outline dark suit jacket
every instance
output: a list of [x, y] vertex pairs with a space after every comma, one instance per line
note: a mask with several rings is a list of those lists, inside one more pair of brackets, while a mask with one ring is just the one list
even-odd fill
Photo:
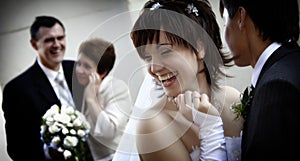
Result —
[[[29, 69], [9, 82], [4, 88], [3, 93], [3, 102], [2, 107], [4, 112], [4, 116], [6, 121], [5, 125], [7, 142], [7, 150], [10, 157], [14, 160], [36, 160], [41, 161], [45, 160], [43, 149], [43, 145], [40, 139], [40, 134], [41, 118], [45, 113], [53, 104], [57, 104], [60, 106], [61, 104], [45, 74], [36, 61]], [[74, 65], [74, 61], [64, 61], [62, 62], [66, 80], [72, 93], [72, 73]]]
[[242, 161], [257, 161], [261, 160], [265, 161], [284, 160], [292, 160], [299, 157], [300, 136], [298, 132], [300, 129], [299, 119], [300, 111], [300, 47], [295, 43], [287, 43], [282, 46], [273, 53], [267, 61], [263, 68], [256, 84], [254, 96], [250, 110], [244, 125], [242, 140]]

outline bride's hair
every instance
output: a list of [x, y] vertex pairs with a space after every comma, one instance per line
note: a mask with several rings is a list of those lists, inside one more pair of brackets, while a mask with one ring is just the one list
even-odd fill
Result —
[[204, 64], [207, 81], [213, 89], [218, 89], [218, 82], [223, 76], [227, 76], [222, 69], [224, 67], [228, 67], [232, 66], [232, 59], [229, 53], [222, 52], [223, 47], [220, 34], [220, 30], [214, 14], [208, 1], [206, 0], [179, 0], [175, 1], [169, 0], [151, 0], [145, 4], [141, 13], [134, 25], [134, 26], [131, 32], [131, 38], [142, 60], [144, 56], [145, 45], [152, 43], [158, 43], [161, 32], [163, 32], [168, 40], [173, 44], [185, 47], [190, 49], [197, 53], [197, 46], [200, 41], [205, 50]]

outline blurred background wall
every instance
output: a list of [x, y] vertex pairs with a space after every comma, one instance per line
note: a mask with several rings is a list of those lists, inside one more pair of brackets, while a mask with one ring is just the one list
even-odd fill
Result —
[[[32, 65], [36, 58], [37, 54], [32, 48], [29, 42], [30, 39], [29, 28], [35, 17], [39, 15], [49, 15], [54, 16], [61, 20], [65, 26], [66, 30], [66, 37], [67, 41], [65, 58], [68, 59], [76, 60], [79, 44], [84, 40], [90, 37], [101, 37], [114, 43], [116, 49], [117, 57], [116, 63], [114, 69], [111, 73], [115, 76], [120, 78], [129, 84], [134, 99], [144, 75], [143, 70], [138, 70], [141, 62], [137, 56], [129, 38], [129, 34], [134, 17], [136, 17], [141, 6], [146, 1], [130, 0], [99, 0], [79, 1], [81, 0], [64, 1], [56, 0], [52, 1], [36, 0], [22, 1], [13, 0], [11, 1], [2, 2], [0, 12], [0, 19], [1, 23], [0, 28], [0, 85], [3, 90], [6, 83]], [[0, 110], [0, 161], [5, 161], [10, 160], [6, 151], [6, 147], [3, 112], [4, 111]], [[2, 101], [2, 90], [1, 92], [1, 103]]]
[[[48, 1], [42, 0], [12, 0], [1, 3], [0, 12], [0, 71], [0, 89], [4, 87], [6, 83], [32, 65], [36, 58], [36, 53], [30, 45], [29, 40], [30, 40], [29, 27], [37, 15], [50, 15], [59, 18], [64, 24], [66, 28], [67, 42], [67, 46], [65, 58], [68, 59], [76, 60], [79, 44], [84, 40], [90, 37], [100, 37], [108, 40], [114, 43], [117, 55], [116, 63], [111, 74], [125, 81], [130, 88], [133, 100], [135, 100], [138, 91], [145, 74], [145, 67], [136, 54], [129, 36], [129, 32], [143, 5], [146, 0], [91, 0], [87, 1], [79, 0], [59, 0]], [[234, 86], [241, 92], [250, 82], [251, 72], [251, 67], [234, 67], [226, 70], [227, 74], [231, 75], [234, 77], [226, 80], [226, 84]], [[0, 109], [0, 161], [9, 161], [6, 150], [6, 146], [3, 113]], [[218, 11], [218, 0], [210, 0], [223, 36], [223, 22]], [[2, 90], [1, 90], [0, 103], [2, 103]]]

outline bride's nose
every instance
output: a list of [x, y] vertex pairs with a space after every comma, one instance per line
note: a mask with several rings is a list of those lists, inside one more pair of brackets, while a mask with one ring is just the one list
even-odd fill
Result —
[[154, 57], [153, 56], [152, 61], [150, 65], [150, 71], [153, 73], [157, 73], [162, 70], [164, 66], [163, 67], [163, 62], [161, 61], [162, 60]]

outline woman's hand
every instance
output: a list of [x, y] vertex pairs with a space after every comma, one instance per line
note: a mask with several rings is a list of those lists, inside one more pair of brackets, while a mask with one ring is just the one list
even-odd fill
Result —
[[193, 121], [193, 117], [192, 110], [194, 109], [200, 112], [211, 115], [219, 116], [219, 112], [216, 109], [209, 101], [209, 99], [207, 95], [205, 94], [200, 94], [199, 92], [195, 91], [186, 91], [185, 93], [181, 94], [178, 95], [175, 99], [175, 101], [178, 107], [180, 112], [190, 121]]
[[98, 114], [100, 113], [102, 109], [100, 105], [100, 99], [99, 101], [97, 95], [99, 87], [102, 81], [102, 80], [98, 73], [94, 72], [89, 76], [89, 82], [84, 91], [84, 101], [85, 105], [82, 111], [86, 116], [89, 115], [94, 122], [96, 122]]
[[84, 93], [84, 97], [87, 101], [88, 99], [91, 100], [89, 99], [97, 100], [97, 93], [100, 85], [102, 81], [102, 80], [97, 72], [92, 72], [90, 76], [89, 77], [89, 82], [87, 86], [86, 85]]

